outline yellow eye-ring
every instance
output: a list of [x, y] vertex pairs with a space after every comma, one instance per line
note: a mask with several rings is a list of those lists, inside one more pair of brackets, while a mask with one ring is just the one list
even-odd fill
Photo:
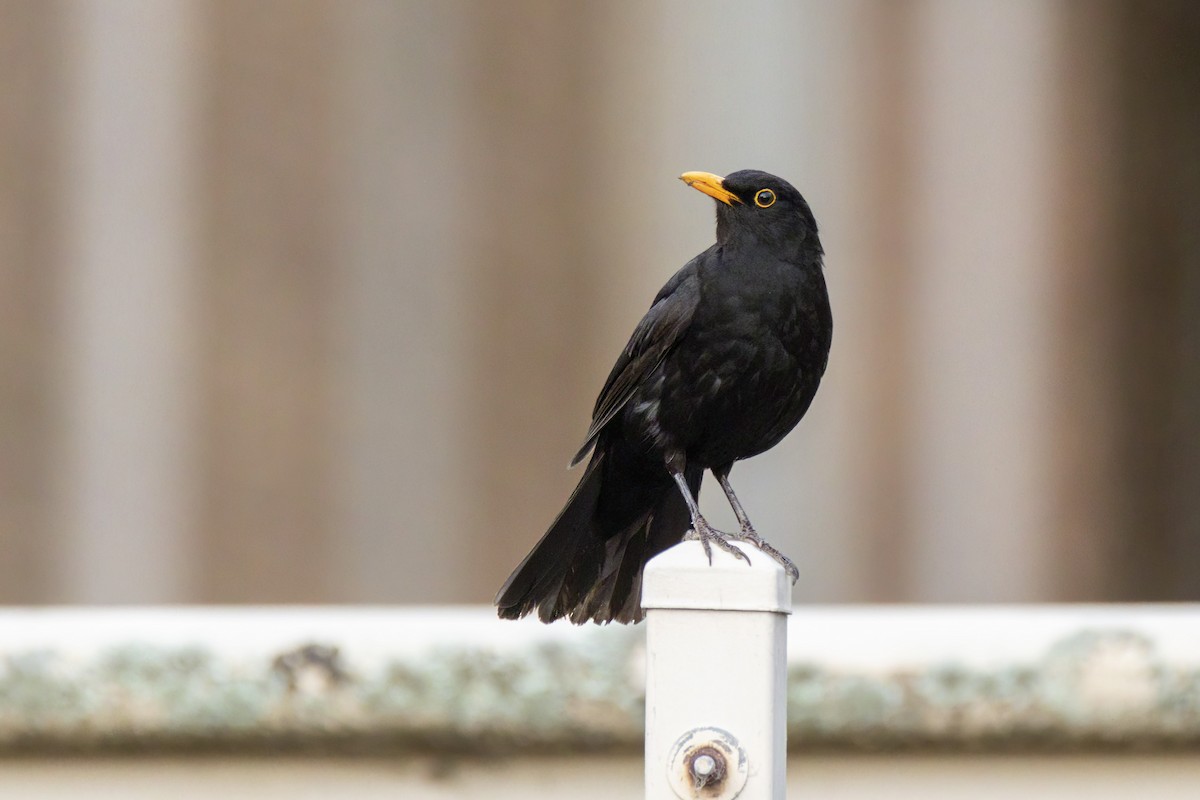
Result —
[[776, 195], [771, 189], [762, 189], [757, 192], [755, 196], [755, 202], [758, 207], [763, 208], [767, 208], [773, 205], [776, 201]]

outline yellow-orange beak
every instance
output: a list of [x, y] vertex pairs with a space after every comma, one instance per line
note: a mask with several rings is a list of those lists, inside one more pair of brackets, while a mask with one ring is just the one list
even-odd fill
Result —
[[723, 187], [723, 178], [714, 174], [703, 172], [685, 172], [679, 178], [687, 185], [724, 203], [731, 206], [735, 203], [743, 202], [734, 194]]

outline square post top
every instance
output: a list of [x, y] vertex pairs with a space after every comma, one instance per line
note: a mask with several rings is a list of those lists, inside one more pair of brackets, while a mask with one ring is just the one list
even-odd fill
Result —
[[761, 611], [790, 614], [792, 609], [790, 581], [784, 569], [773, 558], [747, 543], [733, 542], [750, 560], [749, 564], [714, 546], [711, 566], [700, 542], [688, 540], [668, 549], [648, 562], [644, 570], [642, 604], [645, 609], [683, 609], [737, 611]]

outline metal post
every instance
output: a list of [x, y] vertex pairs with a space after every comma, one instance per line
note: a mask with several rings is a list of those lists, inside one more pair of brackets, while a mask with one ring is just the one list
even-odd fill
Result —
[[742, 548], [752, 560], [750, 566], [715, 547], [711, 567], [699, 542], [687, 541], [657, 556], [646, 566], [642, 601], [647, 613], [647, 664], [645, 766], [646, 797], [652, 800], [704, 798], [708, 800], [782, 800], [785, 795], [786, 760], [786, 615], [791, 611], [790, 584], [784, 571], [774, 560], [749, 545]]

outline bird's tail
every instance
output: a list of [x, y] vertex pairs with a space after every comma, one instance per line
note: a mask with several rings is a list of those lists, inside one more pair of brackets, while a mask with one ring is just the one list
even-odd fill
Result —
[[[639, 622], [643, 615], [640, 603], [642, 573], [646, 561], [680, 540], [691, 522], [687, 507], [673, 482], [669, 480], [634, 483], [623, 477], [626, 471], [606, 468], [604, 452], [595, 453], [576, 489], [548, 531], [507, 580], [494, 601], [502, 618], [517, 619], [535, 611], [544, 623], [567, 616], [573, 623]], [[694, 496], [698, 494], [703, 472], [687, 473], [688, 481]]]

